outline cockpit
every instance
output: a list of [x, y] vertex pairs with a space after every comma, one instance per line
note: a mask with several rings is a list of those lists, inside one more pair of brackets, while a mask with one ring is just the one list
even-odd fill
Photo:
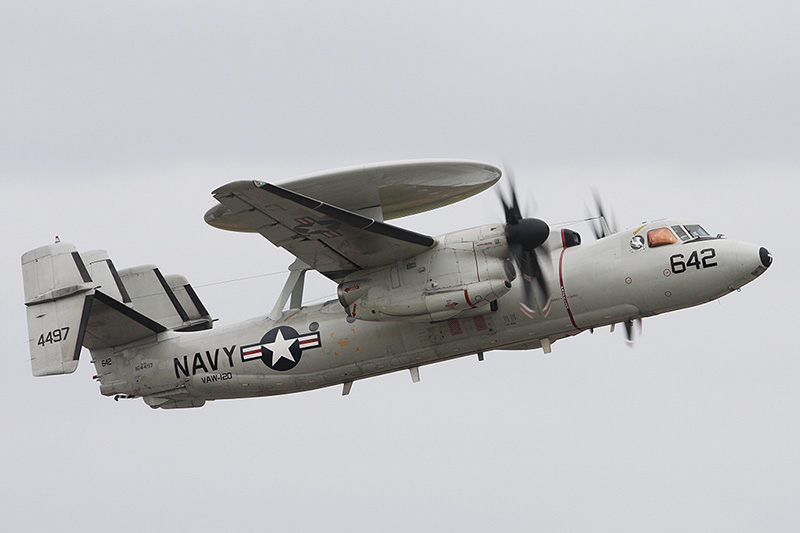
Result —
[[647, 233], [647, 243], [649, 248], [653, 248], [676, 243], [680, 241], [685, 242], [708, 239], [713, 238], [703, 227], [697, 224], [678, 224], [649, 230]]

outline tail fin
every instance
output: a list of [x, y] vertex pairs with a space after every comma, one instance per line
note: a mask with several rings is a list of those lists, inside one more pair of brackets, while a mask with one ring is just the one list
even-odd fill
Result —
[[66, 243], [57, 243], [27, 252], [22, 257], [22, 267], [32, 369], [34, 376], [53, 375], [71, 373], [75, 371], [86, 330], [94, 292], [94, 286], [85, 264], [73, 245]]
[[105, 250], [97, 250], [81, 254], [98, 289], [107, 295], [168, 328], [178, 331], [194, 331], [211, 328], [213, 321], [197, 295], [185, 277], [180, 275], [163, 275], [155, 265], [145, 265], [124, 269], [118, 272]]
[[131, 299], [115, 267], [108, 254], [105, 250], [94, 250], [80, 254], [84, 262], [87, 266], [89, 274], [97, 289], [101, 289], [105, 294], [125, 304], [131, 304]]
[[72, 373], [77, 367], [82, 346], [92, 350], [123, 345], [172, 329], [179, 331], [192, 331], [212, 328], [212, 319], [192, 288], [183, 276], [164, 276], [152, 265], [132, 268], [118, 272], [105, 251], [100, 250], [79, 254], [73, 244], [58, 243], [26, 252], [22, 258], [23, 277], [28, 320], [29, 340], [33, 375], [38, 376]]
[[181, 326], [174, 328], [178, 331], [195, 331], [212, 328], [213, 320], [196, 293], [185, 277], [181, 275], [168, 275], [164, 277], [168, 286], [174, 294], [179, 306], [183, 308], [186, 314], [186, 318]]
[[185, 277], [178, 275], [164, 276], [155, 265], [143, 265], [119, 271], [119, 275], [130, 296], [134, 309], [169, 328], [178, 331], [193, 331], [210, 328], [213, 321]]

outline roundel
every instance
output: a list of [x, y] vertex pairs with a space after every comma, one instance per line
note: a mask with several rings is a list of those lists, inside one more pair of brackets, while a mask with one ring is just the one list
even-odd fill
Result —
[[279, 326], [268, 331], [261, 339], [260, 343], [247, 346], [242, 346], [241, 351], [243, 362], [259, 359], [272, 370], [283, 371], [291, 370], [299, 363], [304, 350], [321, 346], [319, 332], [314, 332], [300, 335], [294, 328], [287, 326]]
[[272, 369], [282, 371], [289, 370], [295, 367], [299, 361], [301, 356], [301, 350], [299, 346], [297, 331], [290, 327], [286, 326], [281, 326], [271, 330], [264, 335], [261, 340], [261, 345], [262, 361]]

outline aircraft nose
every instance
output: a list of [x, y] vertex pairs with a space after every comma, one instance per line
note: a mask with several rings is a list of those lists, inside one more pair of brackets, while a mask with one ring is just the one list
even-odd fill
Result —
[[773, 258], [771, 254], [765, 247], [761, 247], [759, 251], [760, 260], [764, 268], [769, 268], [772, 263]]
[[739, 242], [736, 247], [739, 269], [738, 267], [736, 276], [741, 276], [732, 285], [732, 287], [739, 288], [758, 277], [766, 271], [772, 263], [773, 258], [771, 254], [765, 247], [761, 247], [753, 244], [743, 242]]

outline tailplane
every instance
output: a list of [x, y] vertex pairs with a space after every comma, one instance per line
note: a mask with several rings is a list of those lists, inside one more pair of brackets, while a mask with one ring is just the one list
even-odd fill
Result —
[[157, 267], [148, 265], [117, 271], [107, 253], [101, 249], [79, 255], [74, 245], [60, 242], [27, 252], [22, 257], [23, 279], [27, 312], [32, 371], [35, 376], [66, 374], [75, 372], [82, 346], [92, 350], [116, 347], [145, 339], [166, 331], [194, 331], [212, 328], [212, 319], [186, 279], [178, 275], [163, 276]]

